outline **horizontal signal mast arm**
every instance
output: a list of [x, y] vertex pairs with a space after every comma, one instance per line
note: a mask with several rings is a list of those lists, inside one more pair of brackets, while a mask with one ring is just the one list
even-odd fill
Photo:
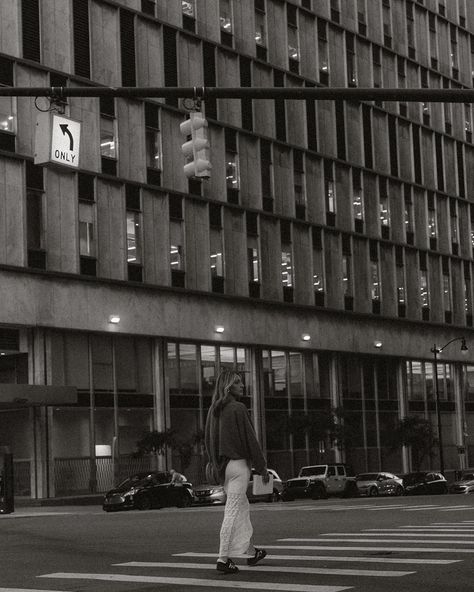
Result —
[[474, 103], [474, 89], [451, 89], [375, 88], [342, 88], [320, 87], [289, 88], [283, 87], [133, 87], [104, 87], [100, 86], [84, 87], [0, 87], [0, 96], [35, 97], [53, 97], [57, 98], [76, 97], [101, 97], [106, 96], [132, 98], [165, 98], [169, 97], [180, 98], [192, 98], [204, 100], [209, 98], [236, 99], [270, 99], [315, 100], [377, 101]]

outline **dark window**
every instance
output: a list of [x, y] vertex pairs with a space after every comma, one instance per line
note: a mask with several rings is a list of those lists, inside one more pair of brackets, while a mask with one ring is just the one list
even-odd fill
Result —
[[398, 176], [398, 145], [397, 140], [396, 117], [389, 115], [388, 118], [389, 143], [390, 157], [390, 167], [391, 175]]
[[437, 177], [437, 183], [439, 191], [444, 191], [444, 162], [443, 153], [442, 136], [439, 134], [435, 134], [436, 161]]
[[151, 128], [155, 129], [159, 129], [159, 113], [158, 106], [154, 104], [147, 102], [145, 105], [145, 126]]
[[82, 173], [78, 173], [78, 199], [85, 201], [95, 201], [94, 180], [94, 176], [88, 174]]
[[183, 219], [183, 206], [182, 201], [183, 203], [182, 197], [173, 195], [169, 195], [169, 215], [170, 219], [174, 219], [181, 220]]
[[415, 182], [421, 184], [422, 182], [421, 152], [420, 145], [420, 130], [418, 126], [412, 126], [413, 151], [414, 159], [414, 164]]
[[136, 86], [135, 39], [135, 33], [134, 14], [126, 10], [120, 9], [120, 40], [121, 62], [122, 86]]
[[465, 190], [465, 180], [464, 167], [463, 150], [463, 146], [461, 142], [457, 142], [457, 159], [458, 179], [459, 195], [463, 197], [466, 195]]
[[80, 0], [73, 0], [73, 33], [74, 55], [74, 71], [76, 75], [90, 79], [90, 50], [89, 27], [89, 5], [88, 1]]
[[[217, 86], [216, 81], [215, 47], [214, 45], [204, 42], [203, 45], [203, 63], [205, 64], [204, 71], [204, 86], [214, 87]], [[215, 98], [207, 98], [205, 102], [206, 113], [206, 117], [217, 119], [217, 103]]]
[[[262, 199], [273, 200], [272, 174], [271, 145], [268, 141], [261, 140], [260, 145], [261, 172], [262, 194]], [[267, 209], [266, 211], [272, 211]]]
[[143, 282], [143, 269], [141, 265], [133, 264], [129, 263], [128, 266], [128, 280], [130, 281], [139, 282]]
[[312, 230], [312, 237], [313, 249], [322, 249], [322, 235], [321, 228], [319, 227], [312, 227], [311, 232]]
[[9, 86], [14, 86], [13, 61], [3, 57], [0, 57], [0, 85]]
[[246, 212], [246, 226], [247, 234], [255, 236], [259, 235], [258, 234], [258, 216], [256, 213], [252, 212]]
[[372, 136], [371, 113], [371, 109], [366, 105], [362, 105], [363, 123], [364, 150], [365, 163], [366, 168], [373, 168], [373, 147]]
[[[242, 127], [243, 128], [249, 131], [253, 131], [253, 118], [252, 99], [244, 98], [241, 101]], [[239, 64], [240, 62], [240, 87], [252, 87], [251, 66], [251, 60], [240, 55]]]
[[140, 190], [139, 186], [135, 185], [125, 184], [126, 205], [126, 209], [129, 210], [140, 211], [141, 209], [140, 194]]
[[32, 161], [26, 161], [26, 186], [31, 189], [37, 189], [41, 191], [45, 190], [44, 189], [43, 172], [43, 167], [38, 165], [34, 165]]
[[341, 101], [335, 101], [336, 124], [337, 144], [337, 154], [338, 158], [345, 160], [346, 158], [346, 149], [345, 126], [345, 122], [344, 103]]
[[222, 217], [221, 206], [217, 204], [209, 203], [209, 223], [211, 227], [220, 229], [222, 226]]
[[80, 256], [80, 275], [97, 276], [97, 260], [93, 257]]
[[[317, 137], [316, 114], [316, 102], [313, 100], [306, 100], [306, 124], [307, 128], [308, 148], [311, 150], [317, 151]], [[304, 85], [307, 87], [314, 87], [315, 85], [308, 82]]]
[[285, 220], [281, 220], [280, 223], [280, 227], [281, 241], [283, 244], [287, 244], [291, 243], [291, 224], [289, 221]]
[[[275, 117], [276, 135], [277, 139], [286, 142], [286, 122], [285, 99], [277, 99], [274, 101], [275, 109]], [[284, 76], [282, 72], [275, 70], [274, 73], [274, 87], [284, 87]]]
[[[141, 11], [146, 14], [153, 16], [155, 16], [155, 0], [141, 0]], [[80, 0], [83, 1], [85, 0]]]
[[184, 270], [172, 269], [171, 272], [171, 285], [174, 287], [185, 288], [185, 274]]
[[101, 115], [105, 115], [111, 117], [115, 117], [115, 102], [114, 97], [108, 96], [103, 96], [99, 98], [100, 104], [100, 111]]
[[40, 63], [40, 29], [39, 6], [39, 0], [22, 0], [21, 5], [22, 39], [23, 57]]
[[[163, 31], [164, 64], [164, 72], [165, 86], [172, 87], [178, 87], [177, 63], [176, 32], [168, 27], [164, 26]], [[178, 106], [178, 100], [175, 96], [166, 98], [166, 103], [173, 106]]]

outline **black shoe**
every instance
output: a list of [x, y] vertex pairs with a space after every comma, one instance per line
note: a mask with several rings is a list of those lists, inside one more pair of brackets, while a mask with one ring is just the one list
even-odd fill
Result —
[[227, 562], [218, 561], [216, 565], [216, 570], [221, 572], [225, 574], [233, 574], [238, 572], [239, 570], [238, 568], [231, 559], [228, 559]]
[[249, 566], [253, 566], [266, 557], [267, 553], [264, 549], [256, 549], [255, 551], [255, 555], [252, 557], [247, 559], [247, 563]]

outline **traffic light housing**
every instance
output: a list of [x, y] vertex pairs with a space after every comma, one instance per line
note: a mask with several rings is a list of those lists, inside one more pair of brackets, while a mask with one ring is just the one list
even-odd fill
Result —
[[195, 111], [190, 113], [190, 118], [180, 124], [180, 130], [183, 135], [191, 138], [182, 145], [182, 151], [188, 161], [183, 168], [185, 175], [189, 178], [193, 177], [210, 178], [210, 170], [212, 167], [209, 158], [208, 123], [201, 111]]

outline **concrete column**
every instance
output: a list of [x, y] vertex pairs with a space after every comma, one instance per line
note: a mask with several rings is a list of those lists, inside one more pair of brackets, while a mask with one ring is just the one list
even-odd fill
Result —
[[[154, 406], [153, 413], [154, 429], [158, 431], [164, 431], [170, 424], [170, 417], [169, 402], [166, 398], [166, 394], [165, 359], [164, 342], [161, 338], [156, 338], [153, 343], [153, 380]], [[157, 465], [158, 470], [166, 470], [167, 460], [164, 455], [157, 455]], [[171, 458], [168, 458], [169, 462], [171, 462]]]
[[[408, 412], [407, 398], [407, 394], [404, 388], [405, 381], [404, 379], [406, 371], [405, 362], [401, 360], [398, 365], [397, 370], [397, 387], [399, 408], [399, 412], [398, 416], [400, 420], [407, 416]], [[406, 446], [402, 446], [401, 452], [402, 456], [402, 467], [403, 473], [407, 473], [411, 471], [409, 452], [408, 448]]]

